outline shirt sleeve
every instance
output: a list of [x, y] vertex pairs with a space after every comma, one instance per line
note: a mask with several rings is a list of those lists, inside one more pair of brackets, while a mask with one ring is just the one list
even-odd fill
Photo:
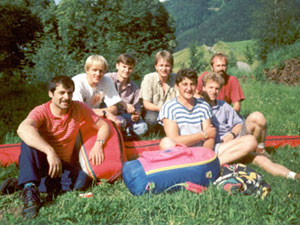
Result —
[[80, 81], [73, 78], [71, 79], [73, 80], [75, 87], [74, 85], [75, 89], [75, 91], [74, 89], [72, 100], [81, 101], [79, 102], [84, 102], [83, 99], [82, 90], [83, 92], [82, 87], [82, 85]]
[[122, 100], [121, 99], [119, 95], [111, 78], [107, 76], [105, 77], [104, 77], [101, 79], [105, 78], [105, 85], [104, 83], [103, 88], [105, 88], [104, 92], [105, 96], [104, 97], [104, 101], [107, 107], [109, 107], [118, 103]]
[[81, 117], [81, 122], [87, 123], [91, 125], [95, 124], [100, 118], [99, 116], [95, 114], [95, 113], [89, 106], [84, 103], [80, 102], [76, 102], [77, 104], [78, 113]]
[[36, 128], [42, 127], [40, 126], [43, 124], [45, 120], [45, 114], [42, 112], [44, 112], [42, 108], [43, 107], [45, 106], [43, 105], [41, 105], [36, 107], [28, 114], [27, 118], [33, 119], [34, 120], [36, 124]]
[[243, 121], [234, 109], [227, 103], [225, 103], [227, 110], [226, 108], [226, 112], [228, 112], [227, 119], [228, 117], [227, 124], [228, 126], [232, 128], [236, 125], [238, 124], [242, 124], [243, 122]]
[[150, 76], [146, 75], [143, 80], [141, 84], [141, 92], [140, 90], [141, 95], [140, 95], [143, 100], [147, 100], [148, 101], [153, 102], [153, 95], [152, 84]]

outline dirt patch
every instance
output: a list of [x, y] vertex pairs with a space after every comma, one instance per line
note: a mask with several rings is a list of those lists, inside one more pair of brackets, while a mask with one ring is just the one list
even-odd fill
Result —
[[294, 58], [287, 60], [281, 64], [280, 64], [276, 66], [272, 69], [264, 70], [264, 73], [268, 79], [269, 80], [278, 83], [285, 84], [291, 86], [300, 86], [300, 57], [296, 58]]

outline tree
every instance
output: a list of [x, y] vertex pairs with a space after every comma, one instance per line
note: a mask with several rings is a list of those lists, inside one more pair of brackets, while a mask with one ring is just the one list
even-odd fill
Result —
[[[54, 21], [45, 27], [45, 29], [50, 26], [55, 27], [53, 24], [57, 24], [57, 34], [54, 32], [44, 38], [41, 47], [33, 58], [36, 66], [31, 72], [41, 79], [46, 79], [43, 75], [50, 75], [61, 72], [72, 75], [83, 70], [83, 65], [87, 56], [91, 54], [99, 54], [104, 56], [108, 60], [112, 70], [118, 55], [125, 52], [129, 52], [135, 55], [139, 61], [136, 70], [136, 74], [144, 74], [152, 69], [153, 63], [150, 68], [149, 59], [155, 52], [162, 49], [173, 50], [175, 37], [175, 28], [164, 7], [158, 0], [147, 0], [143, 1], [137, 0], [121, 0], [117, 1], [105, 0], [62, 0], [54, 11], [55, 17]], [[51, 57], [51, 61], [47, 60], [47, 54]]]
[[21, 69], [21, 63], [24, 58], [24, 53], [25, 49], [29, 47], [30, 43], [35, 39], [38, 38], [38, 34], [42, 29], [42, 27], [39, 18], [35, 15], [33, 15], [29, 8], [23, 5], [6, 2], [0, 4], [0, 34], [1, 32], [0, 41], [0, 71], [3, 75], [2, 79], [10, 79], [13, 75], [15, 71]]
[[189, 58], [190, 62], [189, 66], [193, 69], [198, 73], [199, 73], [205, 70], [207, 66], [207, 62], [205, 60], [203, 51], [199, 51], [199, 49], [197, 47], [196, 43], [194, 43], [190, 46], [189, 51], [190, 55]]
[[287, 45], [294, 43], [300, 37], [299, 28], [300, 30], [299, 21], [299, 9], [300, 5], [299, 1], [293, 0], [259, 0], [260, 4], [255, 13], [253, 13], [252, 26], [252, 37], [258, 39], [259, 49], [259, 54], [262, 59], [266, 61], [267, 53], [271, 51], [280, 47], [280, 46]]

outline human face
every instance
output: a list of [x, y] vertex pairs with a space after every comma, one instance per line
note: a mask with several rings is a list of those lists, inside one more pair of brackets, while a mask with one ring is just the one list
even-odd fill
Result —
[[226, 58], [224, 57], [215, 57], [213, 61], [213, 65], [211, 66], [211, 70], [214, 72], [218, 73], [218, 74], [223, 76], [223, 78], [226, 74], [227, 68]]
[[184, 77], [184, 79], [180, 82], [179, 82], [177, 86], [178, 88], [179, 93], [179, 97], [185, 99], [185, 100], [189, 100], [193, 99], [194, 94], [195, 94], [197, 84], [188, 78]]
[[211, 80], [209, 80], [207, 81], [205, 86], [203, 86], [204, 98], [209, 102], [215, 102], [219, 93], [220, 89], [220, 84], [218, 82]]
[[49, 95], [52, 100], [52, 103], [55, 108], [61, 110], [65, 110], [66, 112], [69, 108], [72, 101], [73, 91], [74, 91], [73, 88], [65, 88], [62, 84], [58, 84], [56, 87], [56, 89], [53, 93], [50, 91], [49, 90]]
[[167, 79], [172, 70], [172, 65], [167, 61], [163, 59], [159, 59], [156, 65], [155, 64], [155, 68], [159, 75], [161, 79]]
[[131, 65], [127, 65], [121, 62], [120, 62], [116, 64], [116, 68], [118, 72], [118, 77], [122, 79], [126, 79], [127, 80], [130, 76], [133, 71], [133, 68], [135, 68]]
[[92, 64], [88, 70], [86, 71], [88, 82], [92, 87], [94, 87], [100, 82], [106, 71], [102, 66], [96, 64]]

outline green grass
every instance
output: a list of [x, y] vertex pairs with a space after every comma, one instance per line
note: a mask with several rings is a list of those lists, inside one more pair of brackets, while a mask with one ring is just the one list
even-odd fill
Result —
[[[21, 216], [22, 202], [20, 198], [20, 192], [5, 196], [0, 196], [0, 216], [1, 224], [154, 224], [271, 224], [300, 224], [300, 184], [280, 177], [273, 177], [255, 166], [251, 166], [263, 175], [272, 188], [270, 194], [263, 200], [253, 197], [236, 195], [232, 196], [211, 186], [207, 191], [200, 195], [184, 191], [173, 193], [165, 193], [158, 195], [132, 196], [129, 191], [121, 180], [112, 185], [104, 182], [100, 185], [95, 185], [87, 190], [93, 192], [94, 196], [90, 198], [79, 198], [79, 192], [70, 192], [60, 195], [55, 201], [45, 204], [41, 209], [38, 217], [25, 222]], [[246, 115], [255, 110], [262, 111], [266, 116], [269, 123], [269, 135], [299, 135], [299, 113], [297, 109], [299, 102], [299, 88], [289, 87], [281, 85], [259, 82], [249, 79], [241, 83], [246, 98], [242, 106], [242, 114]], [[280, 163], [294, 170], [299, 172], [300, 148], [282, 147], [271, 152], [272, 157], [275, 162]], [[16, 177], [19, 169], [13, 165], [7, 168], [0, 168], [0, 181], [12, 176]], [[149, 138], [158, 138], [155, 134]]]

